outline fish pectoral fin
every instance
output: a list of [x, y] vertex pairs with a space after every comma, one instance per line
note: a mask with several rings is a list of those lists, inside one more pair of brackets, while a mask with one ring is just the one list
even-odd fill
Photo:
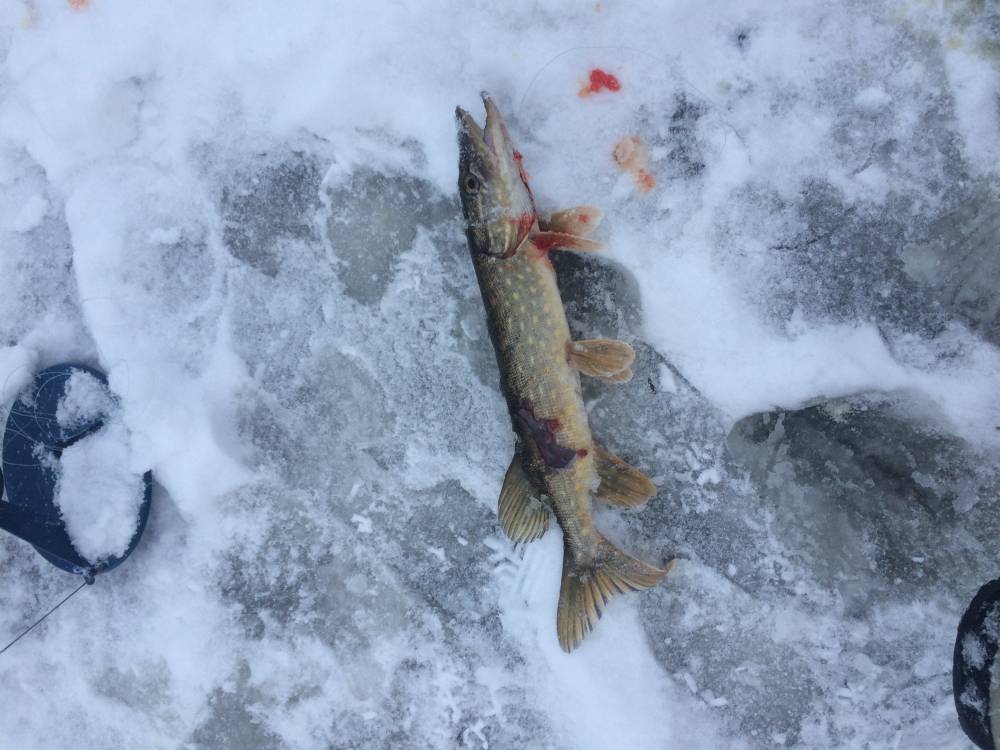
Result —
[[611, 376], [603, 378], [609, 382], [620, 383], [628, 383], [633, 377], [633, 371], [629, 368], [625, 368], [625, 369]]
[[596, 469], [600, 482], [595, 493], [596, 498], [613, 505], [630, 508], [638, 506], [656, 494], [657, 489], [648, 476], [613, 453], [599, 445], [594, 444], [594, 453]]
[[598, 536], [595, 552], [590, 560], [582, 561], [574, 557], [573, 551], [569, 544], [564, 545], [562, 580], [557, 613], [557, 633], [560, 645], [564, 651], [569, 652], [576, 648], [592, 629], [602, 614], [609, 599], [625, 591], [646, 589], [656, 585], [676, 564], [674, 559], [663, 569], [649, 565], [620, 550], [595, 531]]
[[540, 251], [565, 250], [571, 250], [592, 252], [602, 250], [603, 246], [600, 242], [591, 241], [572, 233], [553, 231], [539, 231], [530, 235], [529, 239]]
[[507, 471], [499, 498], [498, 514], [501, 525], [506, 535], [515, 542], [531, 542], [541, 537], [546, 531], [549, 520], [549, 510], [534, 496], [535, 492], [524, 470], [519, 453], [515, 454]]
[[595, 339], [591, 340], [570, 341], [567, 347], [567, 357], [570, 365], [585, 375], [615, 382], [626, 382], [632, 378], [630, 367], [635, 358], [635, 352], [629, 344], [618, 340]]
[[540, 220], [540, 226], [543, 231], [574, 235], [580, 237], [584, 237], [590, 234], [600, 222], [603, 216], [602, 210], [598, 206], [585, 205], [570, 208], [555, 212], [544, 221]]

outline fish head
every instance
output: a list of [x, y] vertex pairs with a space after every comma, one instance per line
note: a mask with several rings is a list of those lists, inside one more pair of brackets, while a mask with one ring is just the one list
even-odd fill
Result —
[[459, 186], [471, 252], [499, 258], [511, 257], [534, 226], [537, 218], [533, 199], [521, 161], [521, 155], [512, 142], [502, 117], [490, 97], [483, 93], [486, 112], [485, 126], [481, 128], [469, 113], [460, 108], [456, 109], [459, 145]]

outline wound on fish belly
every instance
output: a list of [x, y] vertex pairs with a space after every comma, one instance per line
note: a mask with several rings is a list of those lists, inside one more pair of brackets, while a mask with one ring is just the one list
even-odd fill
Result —
[[562, 446], [556, 442], [555, 432], [562, 426], [558, 419], [540, 419], [535, 416], [531, 403], [527, 400], [523, 400], [514, 416], [518, 422], [530, 435], [534, 441], [545, 464], [551, 468], [558, 469], [564, 468], [570, 464], [574, 458], [587, 455], [586, 449], [581, 449], [583, 452]]

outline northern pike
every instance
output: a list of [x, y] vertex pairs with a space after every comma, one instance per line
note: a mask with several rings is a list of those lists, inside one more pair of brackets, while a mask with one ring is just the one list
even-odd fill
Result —
[[456, 110], [459, 138], [459, 185], [468, 242], [486, 312], [487, 322], [516, 439], [515, 450], [500, 492], [498, 514], [504, 533], [515, 542], [530, 542], [543, 536], [553, 512], [563, 532], [564, 552], [556, 631], [562, 650], [572, 651], [593, 628], [610, 598], [625, 591], [652, 588], [669, 571], [641, 562], [608, 542], [592, 522], [592, 495], [618, 507], [636, 507], [654, 495], [656, 488], [647, 476], [593, 441], [581, 392], [579, 373], [613, 382], [629, 381], [635, 353], [627, 343], [613, 340], [572, 340], [549, 253], [559, 249], [593, 251], [601, 245], [586, 238], [601, 218], [600, 209], [586, 206], [560, 211], [540, 222], [519, 151], [515, 148], [500, 113], [485, 93], [486, 122], [482, 128], [461, 107]]

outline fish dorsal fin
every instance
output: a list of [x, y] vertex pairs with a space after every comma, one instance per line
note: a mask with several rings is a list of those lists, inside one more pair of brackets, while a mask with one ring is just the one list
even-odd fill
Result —
[[530, 240], [538, 250], [545, 252], [556, 250], [572, 250], [589, 252], [600, 251], [604, 246], [600, 243], [585, 239], [577, 235], [563, 232], [549, 231], [538, 231], [528, 236]]
[[622, 507], [636, 507], [655, 495], [658, 489], [649, 478], [641, 471], [601, 446], [595, 444], [595, 463], [600, 482], [595, 493], [596, 497], [610, 504]]
[[498, 514], [501, 525], [506, 535], [515, 542], [531, 542], [541, 537], [546, 531], [549, 520], [549, 511], [535, 497], [535, 492], [524, 470], [519, 453], [515, 454], [507, 471], [499, 499]]
[[585, 205], [570, 208], [555, 212], [545, 221], [540, 221], [540, 225], [543, 231], [575, 235], [579, 237], [584, 237], [590, 234], [600, 222], [603, 216], [602, 210], [596, 206]]
[[594, 377], [617, 382], [625, 382], [632, 377], [629, 369], [635, 358], [635, 352], [629, 344], [618, 340], [593, 339], [589, 340], [570, 341], [567, 347], [567, 357], [570, 365], [584, 374]]

